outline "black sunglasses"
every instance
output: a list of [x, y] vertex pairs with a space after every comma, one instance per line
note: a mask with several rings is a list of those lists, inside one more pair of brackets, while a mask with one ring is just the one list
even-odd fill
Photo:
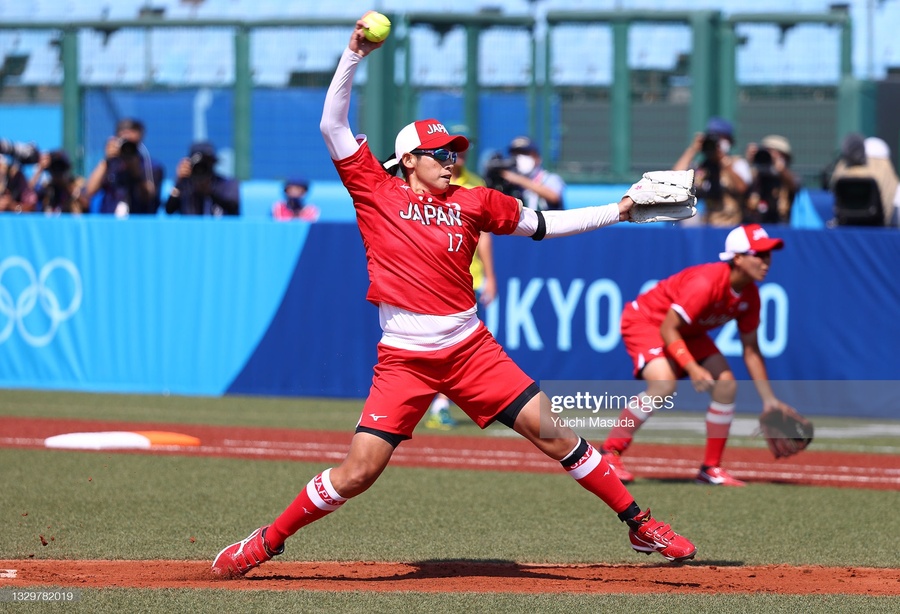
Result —
[[442, 163], [449, 161], [456, 164], [458, 153], [445, 149], [433, 149], [429, 150], [425, 149], [417, 149], [410, 152], [411, 154], [419, 156], [422, 155], [427, 155]]

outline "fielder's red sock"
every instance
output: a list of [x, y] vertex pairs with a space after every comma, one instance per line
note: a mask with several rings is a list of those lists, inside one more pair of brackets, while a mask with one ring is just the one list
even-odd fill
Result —
[[[616, 424], [611, 430], [602, 446], [602, 450], [615, 452], [622, 455], [630, 445], [636, 432], [649, 417], [653, 410], [646, 393], [642, 392], [630, 399], [628, 407], [622, 410]], [[646, 402], [641, 401], [646, 398]]]
[[709, 467], [717, 467], [721, 465], [722, 457], [729, 434], [735, 410], [735, 403], [724, 404], [712, 401], [707, 411], [706, 421], [707, 438], [703, 465]]
[[335, 491], [330, 481], [330, 468], [314, 477], [287, 508], [268, 528], [265, 533], [265, 542], [270, 551], [275, 552], [281, 548], [285, 540], [303, 527], [338, 509], [346, 500]]
[[618, 513], [625, 511], [633, 503], [634, 499], [599, 452], [590, 444], [580, 437], [579, 443], [567, 457], [560, 461], [564, 469], [583, 487], [600, 498], [611, 508]]

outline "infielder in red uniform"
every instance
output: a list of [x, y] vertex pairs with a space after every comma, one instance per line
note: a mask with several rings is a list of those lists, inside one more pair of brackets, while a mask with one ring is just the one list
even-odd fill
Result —
[[[363, 33], [364, 21], [359, 20], [327, 93], [320, 127], [340, 177], [352, 196], [366, 253], [370, 285], [366, 298], [378, 307], [383, 336], [379, 344], [373, 382], [344, 462], [315, 476], [281, 515], [243, 540], [223, 549], [212, 564], [213, 572], [226, 577], [240, 576], [283, 551], [285, 540], [306, 525], [334, 511], [370, 487], [386, 467], [396, 446], [410, 437], [436, 392], [443, 392], [482, 428], [496, 421], [515, 430], [556, 461], [582, 486], [599, 497], [628, 525], [632, 548], [644, 553], [658, 552], [671, 561], [691, 559], [697, 551], [692, 543], [641, 509], [595, 448], [568, 428], [542, 427], [541, 410], [549, 411], [549, 399], [509, 357], [477, 317], [470, 265], [480, 232], [514, 234], [538, 239], [584, 232], [629, 219], [634, 200], [628, 195], [617, 204], [541, 214], [524, 208], [519, 200], [491, 189], [450, 186], [451, 172], [457, 153], [469, 147], [466, 137], [449, 134], [439, 121], [431, 119], [411, 123], [397, 134], [393, 164], [403, 177], [390, 175], [371, 152], [364, 136], [355, 137], [347, 123], [352, 78], [362, 58], [381, 45], [366, 40]], [[647, 184], [632, 188], [637, 200], [646, 195]], [[687, 176], [684, 189], [688, 198], [691, 178]]]
[[760, 323], [760, 298], [756, 283], [764, 280], [770, 268], [772, 251], [783, 249], [783, 239], [770, 238], [760, 225], [745, 225], [734, 229], [728, 235], [719, 262], [691, 266], [666, 279], [624, 307], [621, 322], [622, 339], [634, 363], [634, 375], [647, 381], [647, 387], [623, 412], [602, 447], [603, 455], [623, 482], [630, 482], [634, 477], [624, 466], [620, 456], [628, 449], [635, 433], [660, 404], [656, 399], [665, 399], [675, 392], [677, 379], [688, 376], [697, 392], [710, 392], [711, 401], [706, 414], [707, 441], [704, 458], [696, 479], [699, 483], [729, 486], [745, 486], [720, 466], [735, 409], [737, 385], [729, 365], [708, 334], [710, 330], [736, 319], [743, 348], [743, 358], [763, 402], [763, 412], [779, 409], [795, 411], [774, 396], [757, 340], [757, 329]]

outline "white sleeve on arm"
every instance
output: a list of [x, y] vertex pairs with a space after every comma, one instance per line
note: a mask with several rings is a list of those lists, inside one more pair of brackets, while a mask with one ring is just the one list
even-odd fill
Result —
[[341, 160], [355, 153], [359, 148], [359, 144], [349, 126], [349, 107], [353, 77], [362, 57], [346, 47], [341, 57], [326, 95], [320, 126], [320, 130], [333, 160]]
[[[541, 211], [545, 224], [545, 230], [544, 237], [562, 237], [586, 232], [614, 224], [619, 221], [619, 211], [617, 202], [607, 205], [565, 210]], [[512, 234], [520, 236], [534, 236], [539, 229], [540, 223], [538, 213], [522, 206], [518, 226]]]

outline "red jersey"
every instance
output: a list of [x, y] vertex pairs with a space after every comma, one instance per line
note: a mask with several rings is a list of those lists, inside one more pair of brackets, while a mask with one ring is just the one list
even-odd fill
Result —
[[755, 283], [750, 283], [737, 295], [730, 286], [730, 265], [726, 262], [716, 262], [689, 267], [659, 282], [655, 287], [636, 299], [639, 313], [656, 327], [660, 326], [669, 308], [675, 309], [687, 323], [679, 330], [683, 337], [698, 336], [735, 318], [740, 333], [747, 333], [756, 330], [760, 322], [760, 301], [758, 289]]
[[356, 153], [334, 163], [342, 181], [353, 199], [358, 224], [365, 248], [370, 284], [366, 299], [377, 305], [383, 302], [417, 313], [442, 316], [464, 312], [475, 305], [472, 275], [469, 270], [480, 233], [511, 234], [517, 227], [520, 215], [519, 200], [482, 186], [470, 189], [452, 185], [444, 195], [416, 194], [405, 181], [387, 173], [364, 142]]

